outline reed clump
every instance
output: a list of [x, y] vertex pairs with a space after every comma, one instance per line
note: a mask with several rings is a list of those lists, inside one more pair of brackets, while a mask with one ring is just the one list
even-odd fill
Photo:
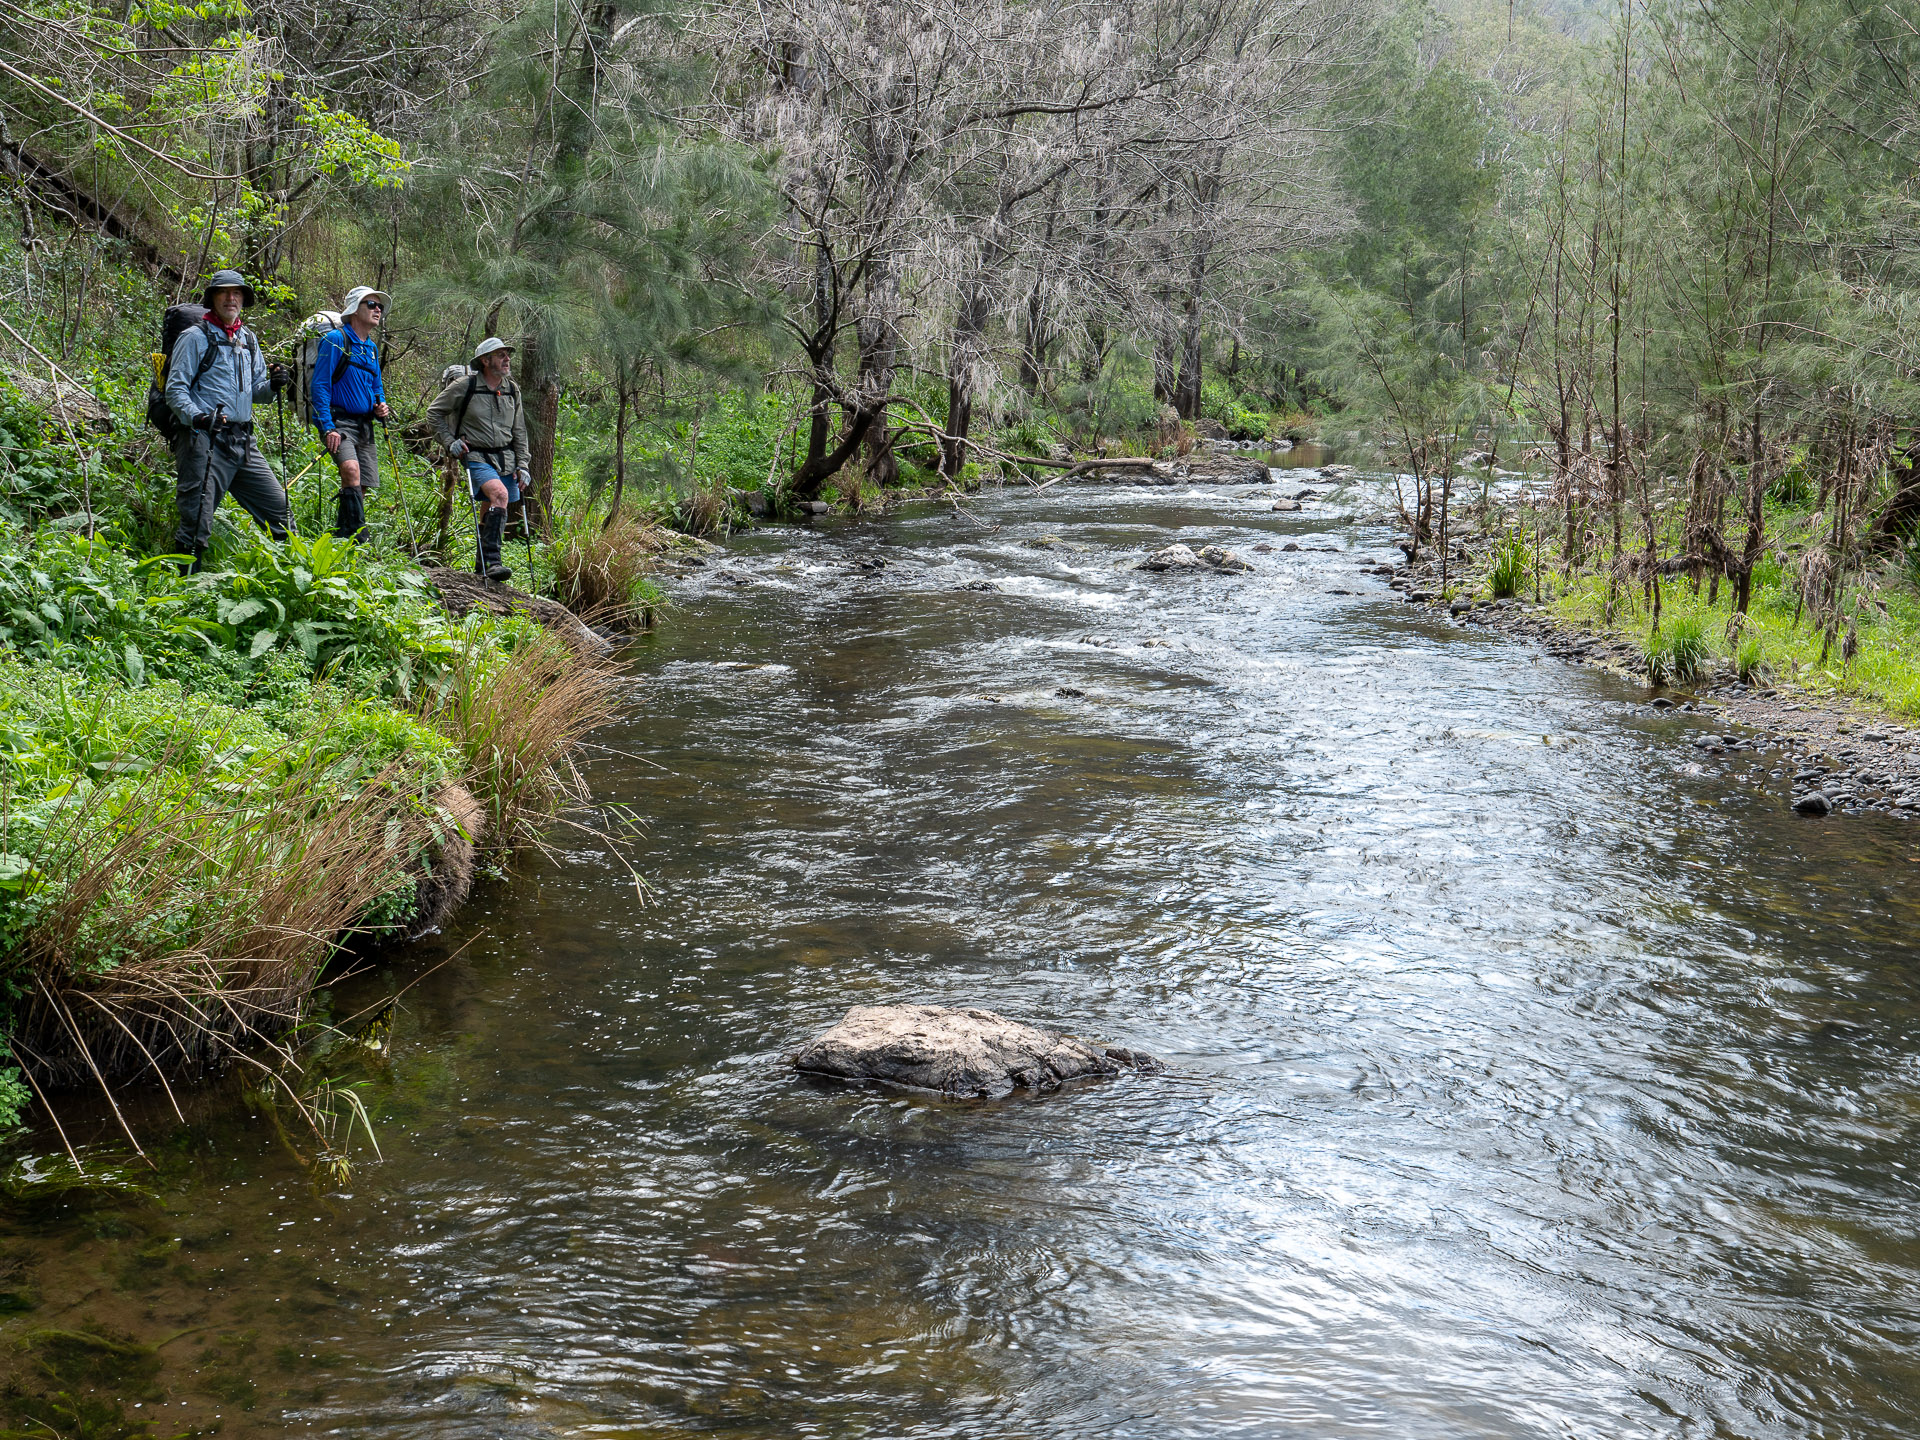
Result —
[[651, 577], [653, 567], [669, 543], [665, 534], [657, 527], [629, 513], [616, 515], [600, 525], [587, 516], [569, 528], [556, 546], [553, 559], [557, 600], [579, 615], [626, 625], [648, 625], [661, 596]]
[[576, 747], [586, 734], [611, 719], [617, 707], [617, 667], [610, 661], [583, 656], [553, 632], [534, 631], [504, 657], [473, 650], [452, 666], [424, 700], [420, 718], [457, 746], [465, 761], [465, 782], [485, 814], [488, 833], [500, 845], [538, 844], [547, 827], [568, 808], [587, 803], [588, 788], [575, 760]]

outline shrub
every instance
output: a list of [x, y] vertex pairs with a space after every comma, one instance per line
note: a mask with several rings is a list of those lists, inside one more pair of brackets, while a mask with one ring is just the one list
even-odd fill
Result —
[[1528, 556], [1525, 538], [1518, 531], [1510, 531], [1496, 550], [1489, 574], [1489, 584], [1492, 595], [1497, 598], [1509, 598], [1518, 594], [1527, 574]]
[[1656, 684], [1690, 683], [1704, 674], [1711, 656], [1704, 619], [1696, 615], [1682, 615], [1672, 619], [1646, 639], [1643, 650], [1650, 680]]
[[1748, 634], [1739, 641], [1735, 656], [1735, 667], [1738, 677], [1743, 681], [1754, 683], [1762, 682], [1770, 672], [1770, 668], [1764, 663], [1762, 642], [1757, 634]]

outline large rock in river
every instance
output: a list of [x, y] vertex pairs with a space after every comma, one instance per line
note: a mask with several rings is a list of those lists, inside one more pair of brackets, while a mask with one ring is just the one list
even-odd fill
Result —
[[1075, 1037], [1047, 1032], [980, 1009], [910, 1005], [851, 1008], [840, 1023], [805, 1044], [788, 1058], [802, 1072], [853, 1080], [872, 1080], [956, 1096], [998, 1099], [1018, 1088], [1053, 1091], [1068, 1080], [1112, 1076], [1127, 1068], [1155, 1073], [1163, 1067], [1151, 1057], [1119, 1047], [1097, 1047]]

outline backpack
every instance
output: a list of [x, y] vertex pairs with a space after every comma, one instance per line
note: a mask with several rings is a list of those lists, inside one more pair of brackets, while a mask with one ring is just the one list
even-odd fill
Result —
[[[153, 374], [147, 393], [146, 416], [149, 423], [171, 444], [181, 427], [166, 399], [165, 391], [172, 352], [181, 335], [204, 321], [209, 311], [198, 303], [183, 303], [168, 307], [164, 313], [160, 333], [160, 349], [150, 356]], [[218, 347], [209, 343], [189, 384], [197, 384], [217, 358]]]
[[344, 317], [338, 312], [319, 311], [303, 322], [295, 336], [294, 399], [296, 413], [308, 424], [315, 423], [312, 406], [312, 381], [321, 343], [329, 334], [339, 332], [342, 337], [342, 350], [329, 379], [330, 390], [340, 382], [351, 362], [351, 345], [345, 331]]

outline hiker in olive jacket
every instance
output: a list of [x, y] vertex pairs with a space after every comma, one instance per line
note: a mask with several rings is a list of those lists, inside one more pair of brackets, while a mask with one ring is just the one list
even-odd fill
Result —
[[512, 577], [501, 556], [508, 504], [522, 499], [522, 487], [528, 483], [530, 457], [521, 391], [509, 376], [512, 348], [497, 337], [487, 337], [475, 350], [472, 373], [454, 379], [431, 405], [428, 417], [441, 444], [465, 466], [473, 501], [484, 506], [478, 526], [476, 571], [497, 582]]

